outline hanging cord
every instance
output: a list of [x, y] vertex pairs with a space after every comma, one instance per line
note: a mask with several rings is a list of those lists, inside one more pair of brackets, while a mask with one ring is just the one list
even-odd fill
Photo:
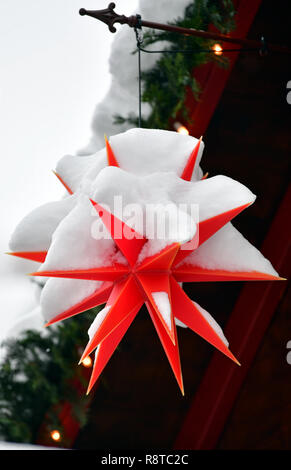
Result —
[[138, 88], [139, 108], [139, 114], [138, 123], [140, 129], [141, 127], [141, 104], [142, 100], [141, 79], [141, 49], [142, 51], [141, 45], [143, 42], [143, 33], [141, 25], [141, 15], [136, 15], [137, 17], [137, 25], [134, 29], [136, 36], [137, 45], [138, 51]]
[[[192, 50], [194, 49], [176, 50], [149, 50], [142, 48], [143, 39], [142, 22], [141, 15], [136, 15], [137, 23], [134, 29], [136, 35], [136, 39], [138, 52], [138, 88], [139, 110], [139, 115], [138, 120], [139, 128], [141, 128], [141, 104], [142, 100], [141, 67], [141, 52], [150, 53], [148, 54], [167, 53], [174, 54], [181, 53], [185, 54], [190, 53], [194, 54], [203, 53], [208, 53], [217, 54], [217, 51], [214, 49], [200, 49]], [[260, 56], [264, 56], [268, 54], [268, 48], [264, 37], [262, 35], [261, 40], [261, 44], [260, 48], [245, 48], [223, 49], [222, 48], [221, 53], [226, 52], [259, 52]]]

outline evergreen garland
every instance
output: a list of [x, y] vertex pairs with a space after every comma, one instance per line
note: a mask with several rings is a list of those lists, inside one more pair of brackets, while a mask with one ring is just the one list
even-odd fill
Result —
[[[5, 344], [6, 354], [0, 370], [0, 439], [14, 442], [35, 443], [42, 423], [46, 419], [51, 430], [55, 428], [61, 430], [58, 405], [66, 400], [71, 403], [74, 416], [81, 425], [86, 423], [87, 398], [80, 397], [69, 381], [77, 377], [81, 383], [83, 379], [80, 367], [76, 367], [80, 354], [78, 346], [82, 348], [87, 340], [87, 330], [99, 308], [95, 308], [67, 321], [47, 329], [45, 335], [35, 331], [26, 331], [18, 339], [8, 340]], [[213, 60], [225, 66], [227, 62], [219, 56], [202, 52], [197, 54], [163, 54], [152, 69], [142, 73], [143, 91], [142, 100], [151, 105], [151, 114], [142, 121], [142, 127], [163, 129], [168, 127], [169, 120], [179, 113], [187, 120], [187, 113], [184, 107], [187, 86], [191, 88], [198, 99], [200, 91], [199, 85], [193, 76], [193, 68]], [[172, 24], [187, 28], [207, 30], [211, 23], [224, 34], [234, 29], [234, 17], [235, 11], [231, 0], [195, 0], [185, 10], [185, 15]], [[191, 36], [187, 37], [175, 33], [151, 31], [145, 34], [143, 48], [161, 41], [167, 41], [167, 50], [190, 49], [197, 50], [210, 49], [214, 42]], [[138, 120], [135, 115], [125, 116], [115, 116], [115, 122], [137, 125]]]
[[[185, 121], [189, 120], [188, 114], [184, 105], [188, 86], [199, 100], [200, 88], [199, 84], [193, 76], [193, 70], [197, 67], [210, 61], [214, 61], [222, 66], [227, 66], [228, 62], [224, 57], [205, 52], [193, 53], [179, 53], [163, 53], [152, 69], [142, 72], [142, 101], [150, 104], [151, 112], [148, 117], [142, 119], [142, 127], [149, 128], [167, 129], [171, 118], [175, 118], [179, 112]], [[235, 11], [232, 0], [195, 0], [186, 7], [184, 17], [170, 23], [182, 27], [200, 29], [206, 31], [211, 23], [221, 32], [225, 34], [233, 30], [235, 25], [234, 18]], [[150, 30], [144, 34], [143, 48], [161, 41], [166, 41], [167, 45], [163, 50], [173, 51], [178, 50], [193, 50], [197, 51], [210, 50], [215, 41], [192, 36], [186, 36], [170, 32], [159, 32]], [[138, 116], [132, 115], [126, 116], [114, 115], [114, 124], [127, 123], [131, 125], [138, 126]]]
[[35, 443], [42, 423], [46, 415], [49, 430], [55, 429], [62, 430], [58, 414], [60, 410], [57, 405], [67, 400], [72, 406], [74, 418], [82, 425], [86, 423], [86, 416], [87, 398], [79, 396], [76, 390], [69, 382], [76, 379], [86, 387], [81, 366], [77, 367], [80, 355], [79, 349], [83, 350], [83, 346], [87, 340], [87, 329], [98, 311], [98, 307], [79, 316], [46, 329], [45, 335], [33, 330], [25, 331], [19, 338], [7, 340], [3, 345], [6, 349], [6, 354], [0, 372], [0, 438], [12, 442]]

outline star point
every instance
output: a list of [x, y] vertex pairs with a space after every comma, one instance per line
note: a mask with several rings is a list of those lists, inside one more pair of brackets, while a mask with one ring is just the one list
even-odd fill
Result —
[[119, 167], [119, 165], [114, 153], [110, 144], [108, 140], [106, 135], [104, 134], [105, 143], [106, 149], [107, 158], [108, 166], [112, 166]]

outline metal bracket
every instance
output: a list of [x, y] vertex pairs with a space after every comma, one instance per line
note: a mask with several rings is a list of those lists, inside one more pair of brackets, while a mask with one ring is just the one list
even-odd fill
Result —
[[119, 15], [114, 11], [115, 3], [111, 2], [106, 9], [100, 10], [87, 10], [82, 7], [79, 11], [80, 16], [90, 16], [99, 20], [106, 24], [111, 32], [114, 33], [116, 32], [116, 28], [114, 27], [114, 23], [127, 24], [131, 27], [140, 27], [138, 24], [138, 20], [137, 16], [133, 16], [127, 17], [124, 15]]
[[143, 27], [182, 34], [188, 36], [194, 36], [209, 39], [217, 40], [228, 43], [237, 44], [241, 47], [252, 49], [258, 49], [263, 57], [269, 51], [274, 51], [291, 54], [291, 49], [285, 46], [274, 44], [269, 44], [269, 42], [267, 47], [263, 36], [260, 41], [234, 37], [230, 35], [222, 34], [210, 31], [204, 31], [191, 28], [185, 28], [173, 25], [157, 23], [140, 19], [140, 15], [133, 15], [128, 17], [124, 15], [119, 15], [114, 11], [115, 3], [111, 2], [106, 9], [100, 10], [87, 10], [82, 7], [79, 11], [80, 15], [85, 16], [90, 16], [99, 20], [106, 24], [112, 33], [116, 33], [115, 23], [126, 24], [131, 27], [139, 30]]

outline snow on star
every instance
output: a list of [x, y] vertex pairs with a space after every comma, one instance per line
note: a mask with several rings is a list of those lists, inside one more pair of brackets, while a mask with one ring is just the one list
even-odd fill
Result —
[[[112, 136], [103, 149], [91, 155], [83, 156], [66, 155], [59, 160], [54, 173], [66, 189], [67, 197], [58, 201], [49, 202], [33, 210], [18, 224], [10, 240], [10, 247], [12, 255], [40, 262], [44, 261], [52, 239], [53, 234], [59, 224], [69, 213], [77, 203], [79, 195], [83, 192], [88, 193], [90, 187], [102, 169], [109, 165], [118, 166], [136, 175], [140, 176], [158, 172], [174, 172], [180, 177], [185, 169], [189, 156], [196, 147], [199, 141], [195, 138], [190, 136], [181, 136], [175, 132], [143, 129], [132, 129], [126, 132]], [[205, 144], [201, 142], [195, 160], [195, 164], [190, 179], [197, 182], [204, 176], [199, 164]]]
[[[205, 179], [199, 165], [204, 143], [194, 138], [167, 131], [134, 129], [107, 140], [104, 149], [95, 155], [86, 157], [64, 157], [57, 167], [57, 174], [71, 194], [61, 201], [65, 208], [57, 223], [54, 217], [44, 244], [37, 240], [36, 249], [45, 252], [44, 261], [34, 275], [49, 278], [42, 291], [41, 298], [42, 313], [48, 325], [64, 320], [96, 306], [106, 304], [98, 313], [88, 332], [89, 340], [80, 361], [96, 350], [93, 369], [88, 389], [90, 391], [143, 304], [145, 304], [180, 388], [183, 394], [183, 385], [176, 325], [187, 326], [232, 360], [238, 362], [228, 348], [228, 343], [221, 329], [207, 311], [188, 298], [181, 286], [182, 282], [209, 282], [243, 280], [276, 280], [280, 279], [269, 261], [238, 232], [230, 221], [255, 201], [255, 196], [243, 185], [230, 178], [220, 175]], [[168, 232], [163, 240], [151, 237], [151, 226], [145, 225], [138, 231], [129, 218], [118, 218], [114, 204], [117, 194], [125, 205], [138, 204], [144, 212], [149, 206], [158, 218], [164, 217], [164, 207], [171, 204], [179, 209], [184, 218], [183, 233]], [[15, 254], [33, 253], [33, 237], [29, 243], [21, 241], [21, 223], [13, 237]], [[29, 220], [32, 220], [33, 231], [48, 212], [39, 210], [37, 214], [25, 219], [24, 240], [29, 232]], [[192, 203], [199, 206], [199, 221], [193, 219], [189, 208]], [[122, 227], [122, 236], [116, 237], [114, 228], [117, 224]], [[103, 237], [93, 236], [95, 232], [108, 235]]]

